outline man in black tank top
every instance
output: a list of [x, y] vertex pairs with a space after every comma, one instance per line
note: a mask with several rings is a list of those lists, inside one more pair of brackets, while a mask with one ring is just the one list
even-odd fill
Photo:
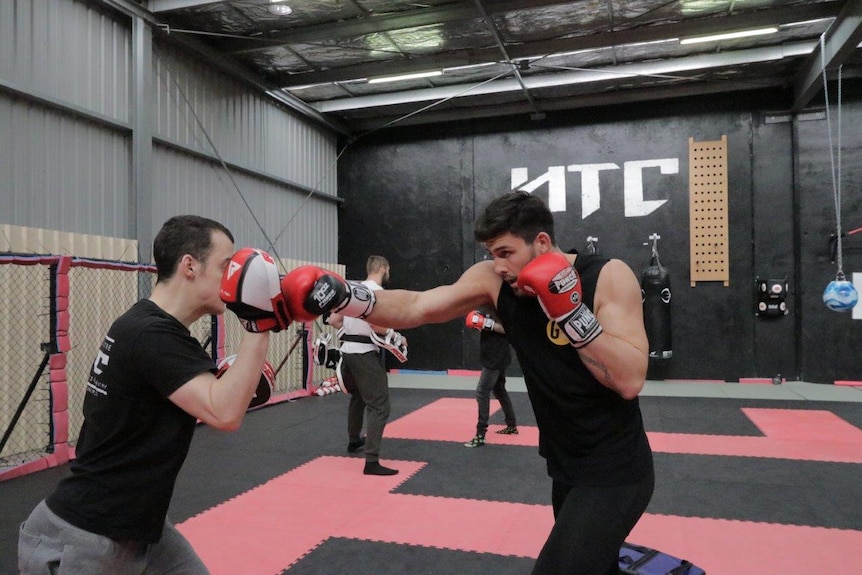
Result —
[[303, 305], [308, 293], [327, 295], [325, 309], [338, 308], [343, 315], [360, 314], [373, 323], [402, 328], [448, 321], [486, 304], [495, 307], [519, 360], [539, 430], [539, 454], [545, 458], [552, 483], [551, 501], [556, 522], [535, 564], [533, 574], [598, 575], [618, 574], [619, 548], [646, 509], [654, 489], [653, 457], [644, 429], [637, 396], [644, 387], [648, 363], [648, 344], [644, 326], [640, 285], [633, 271], [622, 261], [591, 255], [564, 254], [555, 244], [553, 215], [543, 200], [526, 192], [516, 190], [494, 198], [475, 224], [474, 236], [488, 251], [492, 259], [473, 264], [455, 283], [423, 291], [393, 290], [380, 293], [370, 300], [348, 283], [321, 269], [309, 289], [299, 289], [300, 280], [287, 276], [282, 285], [305, 293], [291, 293], [288, 305]]

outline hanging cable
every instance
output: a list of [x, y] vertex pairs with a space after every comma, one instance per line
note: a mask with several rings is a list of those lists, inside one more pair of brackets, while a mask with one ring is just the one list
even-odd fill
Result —
[[[199, 128], [216, 158], [230, 181], [232, 187], [237, 193], [268, 245], [268, 249], [275, 257], [283, 272], [287, 271], [275, 245], [290, 224], [297, 216], [311, 196], [318, 192], [322, 183], [331, 173], [337, 162], [348, 146], [341, 150], [328, 166], [316, 184], [309, 191], [288, 219], [285, 225], [277, 236], [272, 240], [258, 218], [237, 182], [232, 171], [223, 158], [218, 148], [182, 87], [167, 65], [164, 65], [166, 73], [168, 79], [175, 88], [185, 104], [194, 120], [195, 125]], [[154, 52], [163, 62], [167, 63], [167, 59], [154, 47]]]
[[[263, 235], [274, 255], [280, 260], [273, 243], [255, 214], [233, 175], [232, 171], [223, 158], [219, 150], [190, 101], [182, 87], [171, 72], [168, 66], [165, 66], [167, 76], [186, 105], [195, 123], [202, 133], [213, 153], [216, 157], [231, 183], [233, 187], [241, 199], [255, 223]], [[167, 62], [154, 46], [153, 52], [163, 61]]]
[[837, 268], [835, 279], [829, 283], [823, 293], [822, 299], [825, 305], [832, 311], [843, 312], [852, 310], [858, 302], [858, 292], [852, 282], [847, 281], [843, 269], [841, 210], [842, 126], [842, 70], [843, 66], [839, 66], [837, 82], [838, 93], [837, 98], [837, 146], [834, 146], [830, 111], [826, 65], [825, 33], [820, 36], [820, 47], [824, 92], [832, 181], [834, 207], [836, 216], [835, 257]]
[[836, 258], [837, 270], [836, 279], [840, 281], [844, 280], [842, 247], [841, 216], [841, 106], [842, 95], [841, 93], [842, 79], [841, 75], [843, 66], [839, 66], [838, 75], [838, 94], [837, 109], [838, 119], [837, 168], [836, 172], [836, 154], [834, 149], [831, 117], [830, 112], [828, 85], [826, 69], [826, 59], [825, 34], [821, 34], [820, 40], [822, 73], [823, 79], [827, 128], [829, 140], [829, 148], [833, 195], [833, 202], [836, 215]]

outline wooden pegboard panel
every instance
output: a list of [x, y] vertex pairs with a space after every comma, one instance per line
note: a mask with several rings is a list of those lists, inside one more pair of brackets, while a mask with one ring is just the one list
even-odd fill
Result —
[[722, 281], [725, 286], [729, 285], [728, 208], [727, 149], [727, 138], [725, 134], [719, 141], [694, 142], [693, 138], [689, 138], [690, 202], [690, 271], [692, 288], [699, 281]]

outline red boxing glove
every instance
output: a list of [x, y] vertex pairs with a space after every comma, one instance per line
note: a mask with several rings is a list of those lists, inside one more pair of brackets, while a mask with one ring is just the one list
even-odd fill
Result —
[[249, 332], [278, 331], [287, 327], [291, 322], [280, 288], [278, 271], [274, 261], [266, 251], [251, 248], [242, 248], [233, 255], [224, 272], [220, 287], [220, 296], [226, 307], [236, 314], [244, 328]]
[[310, 265], [304, 265], [293, 270], [280, 279], [281, 291], [285, 299], [288, 311], [297, 321], [305, 322], [312, 321], [327, 310], [323, 310], [319, 313], [312, 313], [305, 308], [305, 300], [312, 297], [316, 282], [327, 273], [324, 269]]
[[549, 252], [535, 258], [520, 271], [518, 278], [518, 286], [525, 292], [536, 296], [547, 317], [559, 325], [574, 347], [579, 348], [589, 344], [603, 331], [592, 311], [582, 303], [582, 288], [579, 275], [563, 254], [556, 252]]
[[327, 312], [340, 313], [347, 316], [364, 319], [371, 311], [375, 302], [373, 291], [360, 282], [346, 281], [337, 274], [313, 265], [305, 265], [295, 269], [281, 279], [281, 290], [286, 302], [288, 311], [297, 321], [312, 321], [317, 317]]
[[495, 320], [489, 317], [480, 311], [475, 310], [468, 313], [466, 317], [466, 327], [479, 330], [493, 330], [496, 324]]

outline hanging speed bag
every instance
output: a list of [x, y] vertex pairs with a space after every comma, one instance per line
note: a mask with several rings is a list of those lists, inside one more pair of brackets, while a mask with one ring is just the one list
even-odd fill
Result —
[[651, 360], [670, 360], [672, 355], [671, 306], [671, 295], [670, 276], [667, 268], [663, 267], [656, 257], [652, 257], [650, 265], [643, 270], [641, 283], [643, 300], [644, 322], [649, 344], [649, 356]]

